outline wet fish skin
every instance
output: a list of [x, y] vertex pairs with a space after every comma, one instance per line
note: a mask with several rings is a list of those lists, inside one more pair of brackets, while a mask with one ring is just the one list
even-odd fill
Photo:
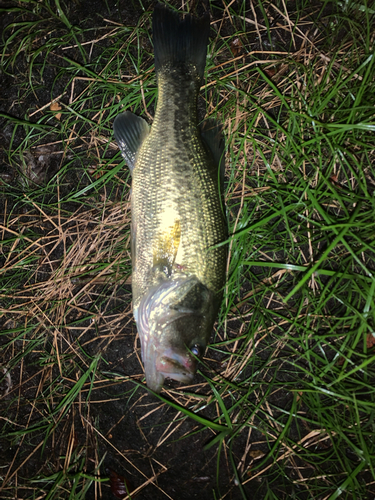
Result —
[[121, 113], [114, 122], [115, 137], [132, 171], [132, 276], [133, 310], [141, 343], [147, 386], [159, 393], [166, 377], [185, 383], [191, 382], [196, 370], [196, 358], [204, 353], [221, 301], [225, 277], [227, 251], [225, 246], [216, 246], [227, 238], [226, 224], [219, 187], [219, 159], [223, 152], [221, 127], [209, 121], [202, 130], [198, 128], [197, 109], [197, 98], [204, 71], [209, 30], [209, 17], [198, 19], [188, 15], [182, 20], [177, 14], [158, 4], [153, 15], [153, 29], [158, 98], [155, 116], [151, 131], [143, 119], [129, 112]]

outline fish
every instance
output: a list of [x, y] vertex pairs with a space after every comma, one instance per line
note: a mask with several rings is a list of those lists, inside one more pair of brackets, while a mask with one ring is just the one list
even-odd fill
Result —
[[209, 13], [199, 19], [187, 13], [182, 19], [180, 14], [158, 3], [154, 9], [152, 23], [155, 66], [158, 96], [153, 122], [151, 128], [145, 119], [127, 110], [117, 115], [113, 125], [115, 139], [130, 169], [132, 177], [131, 194], [131, 236], [133, 313], [140, 340], [147, 387], [159, 394], [167, 378], [186, 384], [191, 383], [211, 335], [221, 302], [226, 279], [227, 245], [227, 224], [223, 199], [224, 151], [225, 147], [222, 126], [214, 120], [208, 118], [200, 127], [198, 122], [197, 101], [204, 74], [210, 26]]

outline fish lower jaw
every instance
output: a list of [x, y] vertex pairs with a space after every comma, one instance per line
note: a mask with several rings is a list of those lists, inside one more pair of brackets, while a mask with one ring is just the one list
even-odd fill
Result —
[[175, 371], [177, 372], [161, 372], [162, 375], [166, 378], [171, 379], [177, 381], [181, 383], [191, 383], [193, 379], [194, 375], [195, 374], [179, 372]]
[[196, 364], [194, 359], [190, 358], [190, 356], [180, 356], [176, 355], [172, 356], [164, 355], [157, 358], [156, 363], [156, 368], [157, 372], [163, 375], [164, 377], [184, 383], [188, 383], [193, 380], [196, 369]]
[[163, 386], [166, 378], [182, 383], [186, 384], [191, 383], [194, 377], [194, 372], [189, 372], [181, 368], [174, 367], [173, 370], [171, 366], [167, 366], [167, 371], [160, 371], [157, 369], [151, 374], [146, 374], [146, 379], [147, 387], [156, 393], [160, 393]]
[[158, 394], [160, 393], [164, 383], [165, 378], [163, 374], [159, 373], [154, 374], [151, 376], [146, 373], [146, 381], [147, 387], [153, 391]]
[[179, 356], [174, 353], [173, 357], [166, 355], [160, 355], [150, 359], [145, 359], [145, 367], [146, 381], [148, 388], [157, 393], [160, 393], [166, 378], [174, 380], [181, 383], [191, 383], [195, 374], [196, 365], [195, 360], [187, 356]]

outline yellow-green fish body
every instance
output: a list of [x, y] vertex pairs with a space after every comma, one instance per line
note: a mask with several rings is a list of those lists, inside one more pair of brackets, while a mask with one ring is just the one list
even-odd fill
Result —
[[156, 392], [160, 391], [166, 377], [185, 382], [191, 382], [196, 369], [196, 356], [202, 355], [209, 339], [221, 299], [225, 279], [226, 247], [216, 245], [226, 240], [226, 225], [219, 189], [219, 165], [222, 152], [220, 127], [209, 122], [203, 127], [203, 139], [197, 122], [197, 97], [204, 70], [209, 28], [209, 18], [196, 19], [188, 15], [182, 20], [173, 12], [159, 5], [154, 9], [153, 30], [158, 93], [158, 99], [154, 122], [150, 131], [145, 121], [127, 111], [116, 118], [114, 126], [116, 139], [128, 163], [133, 166], [131, 203], [132, 215], [133, 310], [141, 342], [147, 385]]

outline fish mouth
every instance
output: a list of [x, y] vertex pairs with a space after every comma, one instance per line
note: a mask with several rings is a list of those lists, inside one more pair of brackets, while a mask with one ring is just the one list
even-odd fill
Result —
[[188, 350], [184, 351], [173, 349], [171, 348], [159, 355], [154, 351], [154, 356], [146, 356], [144, 363], [147, 387], [156, 393], [160, 393], [166, 378], [175, 380], [181, 383], [191, 383], [194, 377], [196, 369], [196, 361]]
[[155, 364], [155, 360], [146, 358], [142, 361], [144, 361], [144, 365], [146, 380], [147, 387], [151, 390], [158, 394], [160, 393], [164, 383], [165, 378], [164, 374], [157, 371]]
[[196, 362], [187, 351], [181, 354], [174, 352], [159, 356], [156, 361], [156, 370], [165, 377], [183, 383], [189, 383], [193, 380], [196, 369]]

